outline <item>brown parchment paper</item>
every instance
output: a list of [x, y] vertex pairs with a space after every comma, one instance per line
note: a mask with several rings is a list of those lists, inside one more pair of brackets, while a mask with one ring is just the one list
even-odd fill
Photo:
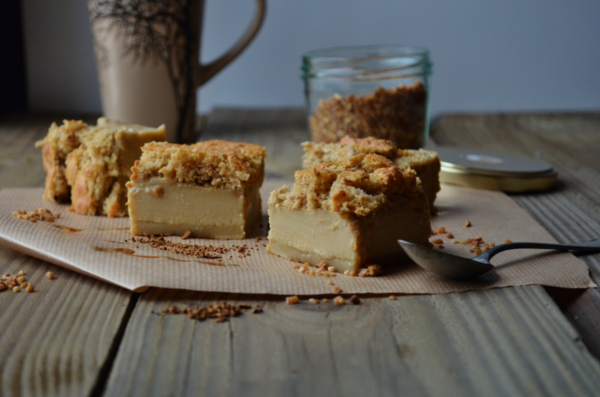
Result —
[[[267, 253], [263, 245], [266, 241], [266, 204], [269, 192], [282, 183], [266, 182], [261, 191], [263, 202], [263, 227], [254, 237], [244, 240], [221, 241], [202, 239], [185, 239], [186, 243], [230, 246], [244, 244], [252, 248], [250, 256], [240, 259], [236, 253], [230, 261], [229, 254], [218, 260], [199, 259], [158, 250], [145, 244], [124, 242], [129, 238], [129, 219], [82, 216], [66, 210], [67, 206], [54, 204], [42, 199], [43, 188], [3, 189], [0, 193], [0, 243], [15, 250], [134, 291], [141, 291], [148, 287], [157, 287], [206, 291], [292, 295], [333, 294], [333, 287], [326, 284], [330, 279], [346, 293], [389, 293], [430, 294], [536, 284], [567, 288], [581, 288], [596, 287], [590, 279], [587, 265], [569, 253], [533, 250], [514, 250], [499, 254], [492, 260], [495, 270], [475, 280], [461, 281], [448, 280], [427, 272], [410, 262], [387, 269], [378, 277], [352, 277], [339, 274], [333, 278], [306, 275], [293, 269], [295, 263]], [[432, 221], [434, 229], [443, 226], [458, 240], [482, 236], [485, 242], [499, 244], [510, 238], [512, 241], [555, 242], [553, 238], [507, 195], [497, 192], [444, 185], [436, 203], [439, 211]], [[12, 212], [18, 209], [29, 211], [43, 207], [62, 214], [55, 223], [25, 221], [12, 216]], [[473, 256], [468, 245], [452, 245], [449, 239], [442, 237], [446, 251], [463, 256]], [[135, 251], [134, 255], [96, 250], [125, 248]], [[182, 243], [181, 238], [173, 236], [167, 239]], [[465, 228], [466, 219], [472, 221], [472, 227]], [[56, 226], [63, 226], [82, 230], [74, 231]], [[255, 236], [263, 236], [262, 240], [256, 244]], [[146, 258], [142, 256], [159, 256], [159, 258]], [[217, 262], [226, 266], [210, 265]]]

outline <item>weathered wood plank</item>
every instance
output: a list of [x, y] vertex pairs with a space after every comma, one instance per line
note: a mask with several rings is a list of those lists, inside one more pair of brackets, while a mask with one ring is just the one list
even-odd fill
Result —
[[[33, 293], [5, 291], [0, 293], [0, 388], [1, 396], [81, 396], [90, 394], [100, 376], [101, 370], [109, 356], [112, 344], [118, 341], [120, 328], [129, 317], [128, 306], [134, 295], [130, 292], [7, 249], [0, 249], [0, 271], [15, 274], [24, 269], [27, 279], [37, 288]], [[44, 276], [47, 271], [52, 271], [57, 279], [50, 281]]]
[[[133, 307], [132, 293], [24, 255], [12, 250], [0, 247], [0, 272], [14, 274], [21, 270], [25, 271], [27, 279], [37, 288], [34, 293], [3, 291], [0, 296], [0, 396], [78, 396], [89, 395], [94, 389], [101, 390], [116, 348]], [[34, 143], [44, 136], [51, 122], [61, 120], [52, 116], [31, 117], [22, 116], [3, 119], [0, 125], [0, 187], [39, 186], [43, 184], [44, 178], [40, 149], [34, 148]], [[51, 281], [44, 276], [47, 271], [52, 271], [57, 278]], [[85, 118], [89, 123], [94, 118]]]
[[[432, 136], [437, 144], [516, 153], [527, 156], [537, 155], [553, 164], [559, 170], [559, 186], [551, 192], [527, 194], [516, 194], [511, 197], [559, 241], [565, 243], [586, 241], [600, 237], [600, 162], [597, 157], [600, 152], [600, 112], [586, 113], [542, 114], [516, 114], [446, 115], [436, 120], [432, 125]], [[597, 289], [578, 292], [553, 290], [552, 295], [579, 331], [585, 343], [596, 356], [600, 358], [600, 294]], [[600, 278], [600, 254], [579, 256], [594, 271], [596, 283]]]
[[313, 305], [305, 301], [293, 306], [285, 304], [282, 298], [267, 298], [261, 301], [265, 312], [261, 314], [245, 314], [224, 323], [190, 321], [185, 315], [152, 314], [173, 304], [194, 308], [226, 298], [232, 302], [248, 302], [245, 297], [152, 289], [141, 297], [128, 327], [107, 386], [106, 395], [117, 396], [207, 395], [320, 396], [406, 395], [411, 396], [436, 395], [454, 396], [475, 395], [498, 396], [563, 395], [592, 395], [600, 388], [600, 366], [580, 342], [577, 332], [565, 321], [559, 309], [549, 301], [542, 287], [527, 287], [433, 296], [406, 296], [395, 301], [379, 298], [364, 299], [362, 305], [338, 307], [332, 304]]

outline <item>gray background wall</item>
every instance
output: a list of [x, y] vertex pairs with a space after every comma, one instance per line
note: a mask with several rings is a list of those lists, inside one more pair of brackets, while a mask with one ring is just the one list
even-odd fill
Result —
[[[447, 0], [399, 1], [375, 0], [269, 0], [266, 23], [256, 39], [239, 58], [199, 91], [199, 111], [205, 112], [214, 106], [303, 106], [304, 101], [299, 69], [301, 53], [309, 49], [332, 46], [370, 44], [412, 44], [431, 48], [434, 67], [432, 86], [432, 112], [461, 111], [560, 110], [600, 108], [600, 2], [596, 0], [505, 0], [499, 1]], [[101, 108], [86, 4], [85, 0], [23, 0], [29, 100], [30, 109], [37, 111], [65, 111], [73, 113], [100, 112]], [[202, 59], [209, 60], [217, 56], [232, 44], [246, 28], [253, 12], [253, 0], [208, 0], [205, 20]]]

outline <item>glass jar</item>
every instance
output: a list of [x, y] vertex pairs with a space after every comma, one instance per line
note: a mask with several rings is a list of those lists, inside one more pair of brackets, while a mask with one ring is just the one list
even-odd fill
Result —
[[313, 50], [304, 54], [302, 67], [308, 118], [313, 142], [336, 142], [346, 135], [357, 138], [372, 137], [391, 140], [402, 149], [417, 149], [424, 146], [428, 138], [429, 122], [429, 78], [433, 70], [428, 49], [408, 46], [356, 46]]

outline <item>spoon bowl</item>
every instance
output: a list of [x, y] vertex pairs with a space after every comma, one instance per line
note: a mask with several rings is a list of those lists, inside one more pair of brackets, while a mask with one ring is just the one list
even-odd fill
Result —
[[562, 244], [528, 243], [524, 242], [503, 244], [493, 247], [479, 255], [472, 258], [464, 258], [441, 251], [402, 240], [398, 240], [399, 243], [409, 257], [419, 266], [429, 271], [445, 277], [457, 279], [476, 277], [484, 274], [495, 268], [490, 262], [491, 258], [500, 252], [513, 249], [553, 249], [567, 251], [600, 252], [600, 239], [596, 239], [585, 243], [575, 244]]

